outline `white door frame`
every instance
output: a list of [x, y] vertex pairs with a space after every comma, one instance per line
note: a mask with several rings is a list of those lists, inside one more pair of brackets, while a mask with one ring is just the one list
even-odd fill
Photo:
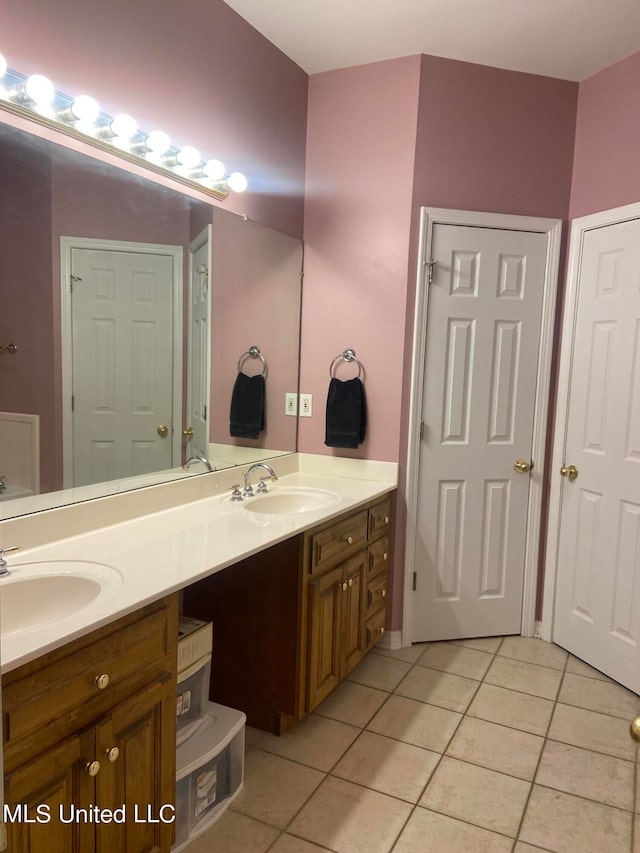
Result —
[[209, 432], [207, 436], [207, 445], [204, 449], [205, 455], [209, 458], [210, 428], [211, 409], [210, 404], [211, 382], [211, 311], [212, 297], [211, 293], [212, 281], [212, 247], [213, 233], [212, 224], [208, 224], [191, 243], [189, 248], [188, 291], [188, 349], [187, 388], [187, 418], [190, 418], [192, 406], [191, 395], [192, 359], [193, 355], [191, 343], [192, 320], [193, 259], [195, 254], [204, 244], [208, 243], [207, 263], [208, 271], [208, 286], [207, 331], [206, 351], [207, 355], [205, 369], [208, 377], [205, 392], [205, 404], [207, 416], [207, 428]]
[[71, 488], [73, 484], [73, 415], [71, 405], [73, 385], [72, 356], [72, 335], [71, 264], [73, 249], [133, 252], [140, 254], [169, 255], [173, 260], [173, 410], [172, 458], [174, 466], [180, 465], [182, 430], [182, 368], [183, 346], [183, 250], [181, 246], [100, 239], [60, 236], [61, 287], [61, 346], [62, 392], [63, 470], [63, 488]]
[[573, 348], [578, 302], [578, 287], [580, 275], [583, 240], [587, 231], [640, 218], [640, 203], [634, 203], [575, 219], [571, 226], [566, 290], [561, 338], [561, 344], [557, 396], [558, 401], [553, 436], [552, 470], [548, 519], [542, 617], [540, 625], [540, 634], [543, 639], [551, 641], [553, 637], [553, 628], [556, 585], [558, 570], [558, 552], [560, 532], [562, 489], [565, 481], [557, 473], [564, 463], [565, 441], [569, 405], [569, 395], [573, 356]]
[[424, 378], [424, 360], [428, 311], [428, 262], [431, 256], [433, 226], [437, 224], [480, 227], [541, 233], [547, 236], [547, 246], [534, 417], [532, 457], [536, 464], [530, 478], [527, 520], [521, 631], [522, 637], [535, 634], [535, 614], [542, 496], [553, 337], [562, 221], [557, 219], [422, 207], [421, 212], [414, 325], [411, 388], [405, 494], [407, 507], [402, 646], [411, 645], [413, 633], [413, 577], [415, 572], [420, 448], [420, 425], [422, 413]]

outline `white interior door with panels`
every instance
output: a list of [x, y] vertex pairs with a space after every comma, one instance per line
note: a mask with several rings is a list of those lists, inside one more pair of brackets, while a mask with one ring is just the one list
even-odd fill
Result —
[[209, 456], [209, 450], [210, 365], [211, 357], [211, 299], [210, 290], [211, 250], [212, 243], [211, 234], [212, 226], [208, 225], [192, 243], [190, 249], [189, 290], [189, 328], [187, 409], [186, 450], [187, 457], [197, 455]]
[[[640, 694], [640, 205], [577, 220], [573, 224], [569, 284], [565, 314], [559, 398], [565, 404], [559, 405], [556, 426], [549, 543], [548, 578], [545, 612], [553, 610], [553, 641]], [[552, 609], [552, 583], [556, 578], [555, 605]]]
[[168, 469], [180, 464], [181, 384], [181, 298], [181, 248], [73, 240], [62, 237], [63, 279], [63, 356], [65, 435], [65, 487], [78, 486]]
[[420, 285], [417, 299], [408, 489], [408, 541], [404, 641], [420, 641], [517, 633], [533, 633], [538, 538], [552, 327], [560, 227], [559, 221], [446, 211], [424, 211]]

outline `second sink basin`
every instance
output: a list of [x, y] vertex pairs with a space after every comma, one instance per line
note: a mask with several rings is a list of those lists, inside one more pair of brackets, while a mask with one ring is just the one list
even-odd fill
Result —
[[332, 492], [318, 489], [310, 489], [291, 487], [287, 487], [262, 495], [257, 495], [245, 502], [244, 507], [247, 511], [265, 514], [297, 514], [326, 508], [340, 502], [340, 496]]
[[120, 586], [123, 577], [116, 570], [103, 564], [80, 561], [49, 561], [38, 563], [26, 563], [10, 567], [10, 575], [0, 580], [0, 628], [3, 635], [13, 634], [36, 629], [43, 625], [69, 617], [89, 605], [107, 590]]

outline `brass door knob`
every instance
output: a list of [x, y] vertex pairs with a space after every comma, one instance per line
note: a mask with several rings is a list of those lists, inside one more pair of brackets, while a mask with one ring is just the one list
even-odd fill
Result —
[[165, 438], [168, 434], [169, 431], [167, 426], [165, 425], [161, 425], [157, 427], [157, 432], [160, 437]]
[[533, 469], [533, 463], [527, 461], [523, 459], [516, 459], [513, 466], [515, 471], [519, 473], [527, 473]]
[[579, 471], [575, 465], [571, 465], [567, 466], [562, 466], [560, 471], [561, 476], [566, 477], [571, 481], [575, 480], [578, 476]]
[[110, 677], [107, 673], [98, 675], [94, 680], [94, 683], [99, 690], [104, 690], [110, 684]]
[[194, 435], [194, 429], [191, 427], [187, 427], [189, 428], [183, 429], [183, 436], [190, 438]]
[[113, 747], [106, 750], [105, 753], [107, 757], [109, 762], [114, 763], [118, 758], [120, 753], [118, 747]]
[[640, 743], [640, 717], [636, 717], [632, 722], [630, 728], [630, 732], [632, 737], [636, 742]]
[[85, 768], [89, 775], [89, 776], [94, 777], [99, 773], [100, 769], [100, 765], [99, 761], [95, 760], [94, 761], [87, 763]]

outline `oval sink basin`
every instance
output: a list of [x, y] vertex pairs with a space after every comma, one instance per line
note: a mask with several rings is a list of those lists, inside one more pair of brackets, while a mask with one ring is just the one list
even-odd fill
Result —
[[114, 569], [102, 564], [79, 561], [52, 561], [48, 562], [20, 564], [10, 568], [10, 574], [0, 580], [0, 628], [3, 636], [36, 629], [46, 624], [64, 619], [78, 612], [93, 602], [105, 591], [121, 584], [122, 576]]
[[315, 489], [307, 489], [290, 487], [286, 489], [279, 489], [264, 495], [257, 495], [247, 501], [243, 506], [247, 511], [265, 514], [295, 514], [319, 510], [337, 504], [340, 500], [340, 496], [331, 492]]

